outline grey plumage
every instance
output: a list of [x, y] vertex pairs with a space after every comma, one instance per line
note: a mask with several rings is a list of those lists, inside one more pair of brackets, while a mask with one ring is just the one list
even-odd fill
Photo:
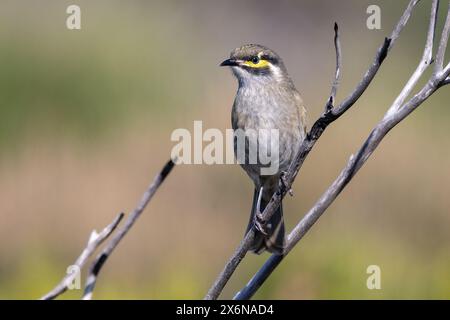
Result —
[[[271, 175], [261, 175], [261, 169], [264, 165], [259, 162], [251, 164], [246, 161], [240, 164], [252, 180], [255, 186], [255, 192], [251, 216], [247, 230], [253, 226], [258, 192], [262, 186], [263, 190], [260, 210], [262, 211], [277, 188], [280, 174], [287, 169], [294, 157], [301, 142], [305, 136], [306, 112], [301, 98], [288, 74], [281, 58], [273, 51], [264, 46], [251, 44], [233, 50], [228, 60], [224, 61], [221, 65], [230, 66], [238, 81], [239, 85], [232, 110], [232, 126], [234, 130], [243, 129], [241, 130], [277, 129], [279, 133], [278, 147], [279, 151], [279, 160], [277, 172]], [[257, 231], [254, 243], [251, 250], [257, 253], [267, 250], [281, 255], [284, 247], [284, 226], [282, 208], [281, 204], [267, 225], [267, 235]], [[258, 136], [256, 148], [271, 146], [267, 136]], [[252, 141], [251, 139], [245, 149], [247, 160]], [[238, 150], [235, 142], [235, 152]]]

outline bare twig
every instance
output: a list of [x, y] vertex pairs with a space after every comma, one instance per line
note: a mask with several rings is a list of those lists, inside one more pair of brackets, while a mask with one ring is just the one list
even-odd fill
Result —
[[436, 56], [436, 61], [435, 68], [434, 72], [436, 73], [441, 70], [443, 69], [444, 59], [448, 41], [450, 30], [450, 22], [448, 17], [450, 13], [450, 4], [448, 8], [448, 9], [446, 22], [444, 26], [438, 50]]
[[93, 262], [90, 267], [88, 276], [86, 282], [84, 292], [82, 299], [85, 300], [90, 300], [92, 297], [98, 275], [105, 262], [119, 243], [131, 228], [139, 217], [157, 190], [174, 167], [174, 161], [169, 160], [160, 173], [156, 176], [143, 195], [138, 205], [129, 216], [123, 227], [119, 229], [101, 252]]
[[441, 86], [444, 85], [450, 84], [450, 78], [449, 78], [445, 79], [445, 80], [441, 82]]
[[[83, 299], [91, 299], [97, 276], [106, 260], [111, 254], [121, 240], [130, 229], [141, 214], [159, 187], [174, 167], [175, 160], [169, 160], [159, 174], [154, 179], [144, 194], [141, 200], [127, 220], [124, 226], [116, 232], [99, 256], [95, 259], [90, 268], [84, 292]], [[105, 227], [98, 235], [94, 229], [91, 235], [87, 245], [74, 264], [79, 270], [83, 267], [96, 250], [115, 230], [124, 216], [124, 213], [120, 213], [111, 224]], [[60, 283], [51, 291], [40, 299], [47, 300], [53, 299], [65, 292], [79, 274], [75, 272], [66, 275]]]
[[327, 103], [325, 107], [325, 112], [326, 112], [333, 107], [336, 100], [336, 96], [339, 83], [341, 75], [341, 66], [342, 64], [340, 39], [339, 34], [339, 28], [337, 23], [334, 24], [334, 29], [335, 33], [334, 42], [336, 54], [336, 64], [335, 77], [333, 82], [332, 85], [330, 96]]
[[[355, 89], [339, 106], [331, 108], [325, 108], [324, 112], [314, 124], [304, 141], [303, 141], [295, 158], [284, 177], [285, 181], [280, 181], [280, 186], [278, 191], [274, 194], [262, 213], [261, 221], [267, 223], [278, 207], [281, 201], [291, 187], [303, 163], [310, 151], [329, 124], [336, 120], [352, 106], [366, 90], [375, 76], [384, 60], [409, 19], [415, 6], [419, 0], [411, 0], [389, 38], [385, 38], [384, 42], [378, 50], [373, 62]], [[240, 262], [245, 256], [251, 244], [250, 240], [254, 237], [254, 230], [250, 229], [248, 233], [252, 233], [252, 235], [247, 234], [242, 241], [238, 248], [233, 254], [206, 295], [204, 299], [217, 299], [231, 276], [233, 274]], [[271, 257], [273, 263], [277, 264], [282, 260], [284, 255], [281, 256]], [[277, 266], [271, 265], [265, 269], [271, 272]], [[339, 41], [339, 35], [336, 31], [335, 36], [335, 41]], [[334, 99], [335, 98], [329, 98], [327, 104]], [[330, 92], [333, 96], [334, 89]], [[338, 63], [340, 58], [336, 58]]]
[[[85, 248], [79, 257], [78, 257], [73, 265], [77, 267], [79, 271], [96, 250], [109, 236], [115, 229], [123, 218], [124, 214], [120, 213], [114, 220], [112, 223], [107, 226], [99, 233], [92, 231], [91, 235]], [[70, 284], [72, 284], [76, 277], [79, 276], [78, 272], [74, 272], [66, 275], [58, 285], [48, 293], [41, 298], [43, 300], [50, 300], [55, 298], [65, 292], [68, 288]]]
[[[437, 14], [439, 0], [433, 0], [428, 34], [423, 57], [411, 79], [407, 83], [402, 91], [384, 117], [375, 127], [355, 156], [351, 156], [346, 166], [337, 178], [302, 219], [288, 236], [286, 252], [285, 255], [297, 244], [350, 181], [371, 155], [388, 132], [396, 125], [403, 120], [435, 92], [438, 88], [447, 83], [450, 70], [442, 69], [442, 65], [436, 68], [430, 78], [421, 90], [410, 99], [406, 103], [402, 104], [407, 95], [404, 96], [406, 92], [410, 93], [417, 80], [423, 75], [426, 68], [430, 63], [423, 63], [431, 59]], [[234, 299], [250, 299], [253, 295], [281, 261], [279, 256], [272, 255], [250, 281], [243, 290], [236, 295]], [[447, 41], [449, 32], [447, 28], [450, 24], [450, 5], [449, 10], [438, 50], [438, 55], [446, 49], [442, 47], [447, 45]], [[398, 106], [399, 101], [403, 101]]]
[[432, 51], [433, 45], [436, 26], [437, 15], [439, 4], [439, 0], [433, 0], [432, 5], [429, 25], [428, 29], [426, 42], [423, 53], [422, 57], [416, 69], [403, 89], [387, 112], [387, 115], [390, 115], [394, 113], [401, 107], [405, 100], [410, 94], [414, 88], [423, 73], [428, 67], [432, 62], [432, 57], [433, 53]]

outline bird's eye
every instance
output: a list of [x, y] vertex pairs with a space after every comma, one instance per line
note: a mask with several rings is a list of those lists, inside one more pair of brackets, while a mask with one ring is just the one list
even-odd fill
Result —
[[251, 59], [251, 60], [253, 64], [258, 64], [260, 62], [260, 58], [257, 56], [256, 56]]
[[263, 59], [262, 59], [258, 56], [253, 56], [244, 62], [244, 65], [251, 68], [266, 68], [269, 66], [269, 62], [267, 60]]

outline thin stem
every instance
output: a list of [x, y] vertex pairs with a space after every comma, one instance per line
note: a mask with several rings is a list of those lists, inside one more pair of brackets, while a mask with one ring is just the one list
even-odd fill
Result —
[[118, 230], [114, 236], [97, 257], [91, 265], [85, 286], [84, 293], [82, 299], [85, 300], [90, 300], [94, 290], [98, 275], [108, 258], [123, 238], [130, 230], [144, 210], [158, 189], [172, 170], [175, 164], [172, 160], [169, 160], [158, 175], [154, 179], [145, 192], [137, 206], [130, 215], [122, 228]]
[[439, 4], [439, 0], [433, 0], [432, 2], [430, 18], [426, 41], [422, 57], [416, 69], [394, 102], [391, 106], [386, 114], [387, 117], [398, 111], [397, 110], [401, 107], [405, 100], [411, 93], [418, 81], [421, 77], [432, 61], [433, 47]]
[[334, 41], [336, 56], [336, 65], [334, 81], [333, 81], [330, 95], [327, 105], [326, 103], [325, 111], [327, 111], [333, 107], [336, 100], [336, 96], [341, 75], [342, 58], [341, 49], [339, 30], [338, 24], [336, 22], [334, 25], [334, 33], [335, 31]]
[[[73, 265], [78, 267], [79, 271], [96, 250], [109, 236], [116, 228], [119, 224], [124, 216], [121, 212], [115, 219], [98, 234], [94, 230], [91, 235], [86, 246], [82, 252]], [[66, 275], [58, 285], [48, 293], [41, 298], [41, 300], [51, 300], [64, 293], [79, 274], [80, 273], [71, 273]]]
[[436, 55], [435, 74], [443, 69], [444, 59], [450, 32], [450, 1], [449, 1], [447, 14], [444, 26], [442, 33], [438, 50]]

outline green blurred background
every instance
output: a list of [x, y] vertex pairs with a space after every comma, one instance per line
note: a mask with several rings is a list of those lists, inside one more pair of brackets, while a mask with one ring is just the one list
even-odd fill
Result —
[[[233, 48], [245, 43], [261, 43], [274, 49], [282, 56], [308, 108], [310, 123], [320, 114], [326, 100], [334, 70], [333, 21], [340, 23], [343, 54], [343, 77], [338, 95], [341, 100], [355, 85], [373, 58], [375, 51], [401, 15], [408, 1], [148, 1], [0, 1], [0, 298], [12, 299], [39, 298], [58, 282], [84, 246], [91, 231], [107, 225], [119, 211], [131, 211], [150, 180], [168, 158], [173, 144], [169, 137], [174, 128], [193, 128], [193, 120], [203, 120], [204, 128], [229, 128], [231, 106], [237, 85], [230, 72], [217, 66]], [[371, 159], [257, 294], [257, 298], [311, 299], [450, 298], [450, 166], [449, 88], [443, 88], [388, 135]], [[111, 257], [100, 276], [94, 298], [137, 298], [141, 299], [202, 298], [243, 235], [251, 205], [252, 183], [237, 165], [186, 165], [176, 167], [138, 222]], [[306, 162], [294, 185], [295, 196], [286, 200], [285, 211], [288, 228], [293, 227], [338, 174], [351, 153], [355, 152], [398, 94], [421, 57], [431, 1], [422, 1], [369, 90], [344, 117], [329, 127]], [[248, 256], [226, 288], [223, 297], [230, 297], [243, 286], [268, 256]], [[67, 6], [75, 3], [82, 8], [82, 30], [66, 30]], [[366, 29], [367, 5], [378, 4], [381, 8], [381, 30]], [[366, 268], [373, 264], [380, 265], [382, 290], [368, 290]], [[74, 289], [62, 298], [78, 298], [82, 292]]]

